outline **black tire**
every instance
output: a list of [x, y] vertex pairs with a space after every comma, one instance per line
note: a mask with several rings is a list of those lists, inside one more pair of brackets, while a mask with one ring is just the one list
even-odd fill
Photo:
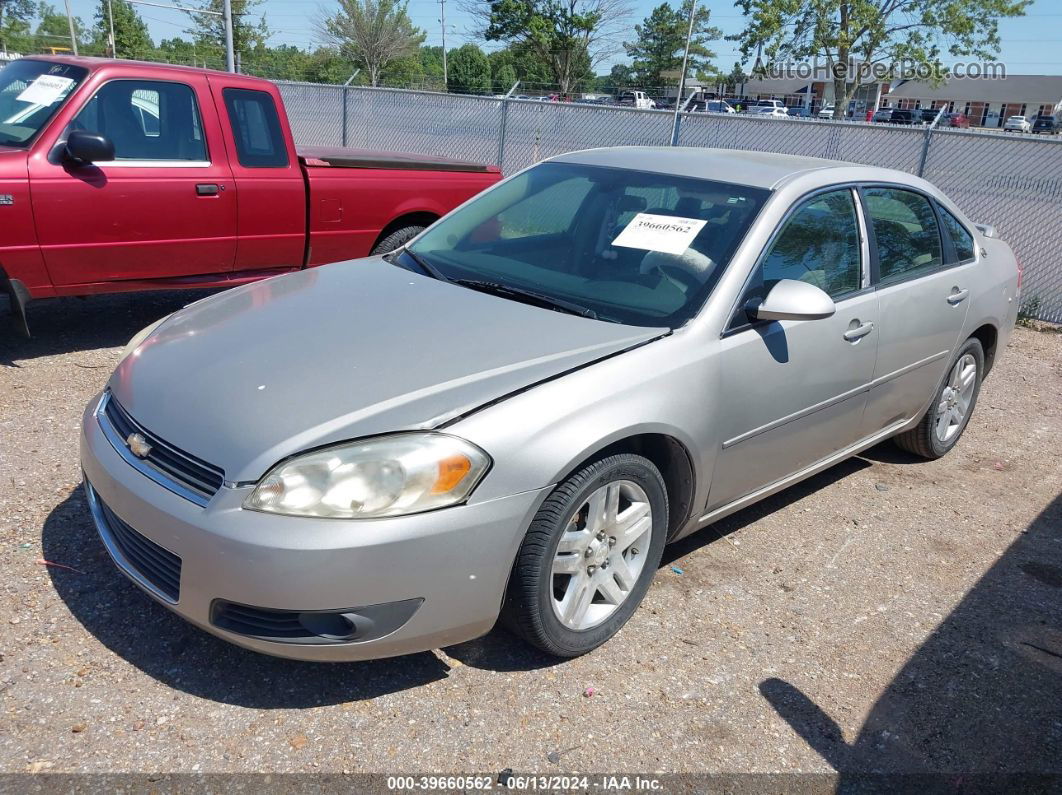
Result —
[[[534, 646], [550, 654], [562, 657], [574, 657], [587, 653], [608, 640], [619, 631], [640, 604], [660, 563], [668, 530], [668, 504], [665, 484], [659, 471], [650, 460], [631, 454], [616, 454], [588, 465], [560, 484], [545, 501], [532, 522], [516, 557], [502, 612], [502, 621], [512, 631]], [[618, 480], [631, 480], [646, 492], [652, 512], [652, 533], [643, 568], [627, 596], [603, 623], [585, 630], [574, 630], [563, 625], [553, 609], [553, 560], [565, 528], [590, 495], [600, 487]]]
[[[913, 428], [894, 437], [895, 443], [902, 449], [913, 454], [930, 460], [940, 458], [946, 454], [957, 444], [970, 420], [975, 408], [984, 373], [984, 352], [980, 341], [971, 337], [960, 349], [949, 365], [929, 407], [918, 424]], [[943, 399], [950, 375], [957, 362], [968, 354], [972, 355], [976, 364], [976, 375], [973, 394], [963, 420], [956, 433], [946, 441], [941, 441], [935, 431], [938, 408]]]
[[410, 225], [394, 231], [389, 234], [378, 242], [371, 252], [371, 256], [380, 255], [389, 253], [396, 250], [407, 243], [426, 228], [424, 225]]

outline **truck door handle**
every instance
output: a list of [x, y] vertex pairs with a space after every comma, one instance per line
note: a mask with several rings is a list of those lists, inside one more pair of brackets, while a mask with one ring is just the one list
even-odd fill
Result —
[[217, 196], [221, 190], [221, 186], [217, 184], [207, 184], [201, 183], [196, 185], [196, 194], [199, 196]]
[[867, 322], [867, 323], [851, 328], [844, 333], [843, 336], [846, 341], [854, 342], [870, 333], [873, 329], [873, 322]]
[[952, 293], [947, 297], [947, 302], [952, 305], [956, 305], [962, 302], [969, 294], [969, 288], [965, 289], [953, 288]]

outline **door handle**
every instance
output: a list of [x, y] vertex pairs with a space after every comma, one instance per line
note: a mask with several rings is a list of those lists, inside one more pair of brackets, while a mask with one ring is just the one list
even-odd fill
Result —
[[223, 188], [217, 184], [209, 184], [201, 183], [196, 185], [196, 194], [199, 196], [217, 196]]
[[869, 334], [873, 329], [873, 322], [867, 322], [867, 323], [851, 328], [844, 333], [843, 336], [846, 341], [854, 342]]
[[956, 287], [948, 297], [947, 302], [952, 305], [956, 305], [962, 302], [969, 294], [969, 289], [960, 289]]

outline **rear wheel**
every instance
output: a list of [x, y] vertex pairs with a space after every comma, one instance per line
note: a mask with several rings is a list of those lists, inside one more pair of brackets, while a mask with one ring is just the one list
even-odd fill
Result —
[[660, 562], [667, 533], [667, 493], [661, 474], [649, 460], [636, 455], [620, 454], [589, 464], [556, 488], [536, 515], [521, 546], [512, 573], [503, 612], [504, 623], [534, 646], [557, 656], [572, 657], [587, 653], [617, 634], [640, 603]]
[[897, 445], [911, 453], [929, 459], [941, 458], [957, 443], [969, 421], [975, 407], [984, 371], [984, 351], [979, 339], [971, 338], [963, 345], [936, 394], [933, 402], [917, 426], [895, 437]]
[[426, 228], [424, 225], [411, 225], [395, 230], [378, 242], [371, 252], [372, 256], [386, 254], [396, 250], [407, 243]]

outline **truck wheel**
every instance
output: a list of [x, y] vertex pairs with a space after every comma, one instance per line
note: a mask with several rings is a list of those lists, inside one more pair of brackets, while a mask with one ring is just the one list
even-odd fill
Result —
[[425, 229], [425, 226], [419, 225], [413, 225], [401, 228], [393, 232], [378, 242], [371, 252], [372, 256], [386, 254], [396, 250], [405, 244]]
[[668, 504], [665, 484], [657, 468], [647, 459], [630, 453], [610, 456], [584, 467], [557, 487], [539, 509], [526, 534], [515, 561], [503, 609], [503, 623], [529, 643], [550, 654], [571, 658], [588, 652], [615, 636], [640, 604], [659, 565], [666, 539]]

